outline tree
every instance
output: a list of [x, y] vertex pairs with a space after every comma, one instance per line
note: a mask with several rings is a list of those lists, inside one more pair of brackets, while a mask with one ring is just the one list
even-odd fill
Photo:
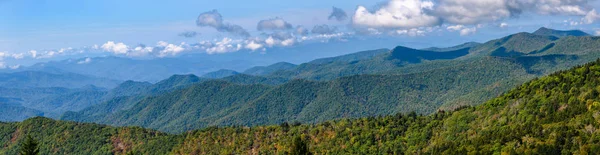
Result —
[[290, 155], [311, 155], [311, 154], [308, 149], [308, 145], [305, 140], [302, 139], [301, 136], [296, 136], [293, 140], [292, 149], [290, 153]]
[[38, 142], [29, 135], [28, 134], [25, 140], [26, 141], [21, 144], [20, 153], [22, 155], [35, 155], [39, 154]]

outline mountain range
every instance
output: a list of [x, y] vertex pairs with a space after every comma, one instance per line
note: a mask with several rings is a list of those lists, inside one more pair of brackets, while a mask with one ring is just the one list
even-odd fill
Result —
[[278, 125], [247, 127], [240, 126], [224, 127], [213, 127], [177, 134], [169, 134], [137, 127], [116, 127], [94, 124], [59, 121], [38, 117], [19, 122], [9, 123], [0, 123], [0, 142], [4, 146], [0, 153], [5, 154], [15, 154], [27, 135], [40, 139], [40, 151], [55, 154], [269, 154], [287, 154], [299, 151], [309, 152], [317, 154], [515, 154], [600, 154], [600, 145], [598, 141], [600, 124], [598, 120], [600, 107], [599, 89], [600, 85], [600, 59], [595, 61], [529, 81], [519, 85], [499, 96], [473, 107], [467, 106], [457, 108], [451, 111], [438, 111], [429, 115], [421, 115], [414, 113], [335, 120], [314, 124], [304, 124], [284, 122]]
[[[111, 102], [106, 102], [77, 111], [65, 113], [60, 119], [87, 122], [92, 122], [120, 126], [140, 126], [172, 133], [177, 133], [215, 125], [220, 126], [239, 125], [250, 126], [276, 124], [287, 122], [316, 123], [334, 119], [363, 117], [401, 113], [416, 112], [422, 114], [430, 114], [440, 110], [450, 110], [467, 105], [476, 105], [501, 94], [513, 87], [532, 79], [588, 62], [600, 58], [598, 38], [587, 35], [559, 36], [523, 32], [482, 43], [469, 43], [447, 48], [414, 49], [400, 46], [390, 50], [382, 49], [316, 60], [298, 65], [280, 63], [265, 67], [256, 67], [271, 72], [252, 75], [224, 70], [211, 74], [205, 78], [195, 77], [201, 79], [167, 93], [159, 93], [152, 95], [134, 95], [126, 99], [121, 98]], [[565, 34], [562, 30], [550, 34]], [[255, 73], [256, 68], [252, 68], [247, 73]], [[543, 28], [538, 31], [548, 31]], [[176, 80], [168, 83], [178, 83]]]

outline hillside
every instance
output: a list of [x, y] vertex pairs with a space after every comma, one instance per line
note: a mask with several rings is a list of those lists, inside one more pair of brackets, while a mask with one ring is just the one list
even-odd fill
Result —
[[285, 62], [280, 62], [267, 66], [259, 66], [253, 67], [244, 71], [243, 73], [245, 74], [252, 75], [267, 75], [277, 71], [284, 70], [288, 70], [293, 68], [297, 66], [297, 65]]
[[85, 124], [70, 122], [56, 121], [45, 118], [37, 117], [16, 123], [0, 123], [0, 143], [2, 147], [0, 150], [0, 154], [18, 154], [19, 144], [24, 141], [26, 135], [30, 135], [35, 139], [39, 140], [40, 146], [40, 152], [43, 154], [123, 154], [130, 153], [153, 154], [159, 155], [168, 153], [177, 144], [181, 142], [182, 138], [150, 130], [135, 127], [119, 128], [102, 125], [92, 124]]
[[204, 78], [217, 79], [226, 77], [236, 75], [241, 73], [236, 72], [236, 71], [224, 69], [220, 69], [220, 70], [212, 72], [207, 73], [201, 76]]
[[[284, 154], [306, 145], [307, 151], [317, 154], [596, 154], [600, 153], [599, 137], [600, 133], [600, 114], [600, 59], [594, 62], [527, 82], [500, 96], [475, 107], [463, 107], [451, 112], [439, 111], [431, 115], [423, 116], [413, 113], [351, 119], [342, 119], [315, 124], [282, 123], [278, 125], [251, 127], [212, 127], [176, 135], [171, 135], [138, 128], [115, 128], [106, 126], [57, 121], [41, 118], [33, 118], [20, 123], [0, 123], [0, 134], [4, 135], [0, 141], [5, 146], [0, 152], [11, 154], [26, 134], [32, 134], [38, 139], [42, 139], [42, 152], [65, 153], [120, 153], [134, 150], [141, 153], [172, 154]], [[64, 134], [71, 135], [63, 143]]]
[[[296, 141], [294, 137], [299, 137], [308, 145], [309, 151], [319, 154], [341, 153], [350, 154], [504, 154], [600, 154], [600, 146], [597, 138], [600, 134], [600, 122], [597, 121], [600, 108], [600, 100], [598, 90], [600, 82], [600, 60], [589, 64], [528, 82], [499, 97], [473, 108], [463, 108], [454, 112], [441, 112], [428, 116], [418, 116], [414, 114], [332, 121], [313, 125], [303, 125], [297, 126], [284, 124], [277, 126], [272, 126], [249, 128], [214, 128], [193, 132], [187, 136], [185, 143], [193, 145], [180, 145], [172, 152], [184, 154], [194, 152], [210, 153], [215, 151], [233, 153], [281, 153], [291, 151]], [[212, 135], [217, 135], [228, 142], [219, 142]], [[232, 145], [231, 141], [239, 142]]]
[[[335, 79], [314, 81], [301, 78], [289, 80], [283, 77], [259, 77], [240, 74], [219, 80], [200, 81], [188, 86], [183, 86], [175, 93], [156, 94], [155, 96], [138, 96], [133, 99], [120, 99], [114, 101], [126, 101], [100, 104], [77, 112], [68, 112], [61, 119], [68, 120], [104, 123], [114, 125], [136, 125], [173, 133], [177, 133], [215, 125], [244, 125], [251, 126], [273, 124], [288, 122], [317, 123], [333, 119], [366, 117], [415, 111], [420, 114], [431, 114], [439, 109], [450, 110], [467, 105], [476, 105], [499, 95], [528, 80], [591, 61], [600, 57], [600, 53], [595, 46], [599, 46], [597, 37], [565, 37], [552, 41], [543, 36], [539, 36], [526, 33], [521, 33], [505, 38], [510, 41], [502, 41], [501, 46], [514, 46], [517, 41], [510, 39], [521, 38], [527, 40], [544, 40], [555, 45], [543, 52], [524, 53], [512, 56], [499, 56], [457, 57], [472, 51], [468, 49], [445, 52], [434, 52], [401, 47], [370, 58], [362, 58], [356, 62], [332, 61], [322, 64], [304, 63], [291, 70], [272, 73], [279, 75], [286, 72], [306, 73], [313, 74], [310, 70], [322, 72], [326, 76], [318, 79]], [[376, 72], [371, 74], [351, 75], [357, 73], [339, 74], [331, 70], [333, 66], [364, 72]], [[474, 47], [480, 49], [499, 42], [500, 38]], [[360, 64], [372, 64], [382, 70], [359, 68]], [[234, 91], [215, 86], [225, 86], [239, 89]], [[568, 47], [573, 47], [571, 51], [556, 52]], [[249, 98], [248, 92], [260, 93]], [[211, 100], [199, 100], [198, 96], [209, 98]], [[198, 89], [203, 87], [211, 88], [210, 91]], [[208, 111], [206, 105], [216, 106]], [[532, 46], [515, 48], [520, 49], [534, 48]], [[310, 72], [297, 72], [304, 69]]]
[[[386, 115], [401, 112], [406, 113], [412, 111], [416, 111], [420, 113], [432, 113], [444, 103], [477, 90], [482, 86], [505, 84], [510, 86], [515, 85], [516, 81], [507, 81], [504, 77], [513, 77], [517, 81], [531, 78], [523, 75], [527, 75], [525, 69], [509, 60], [491, 58], [483, 60], [474, 61], [449, 68], [441, 69], [423, 73], [403, 75], [361, 75], [342, 78], [326, 82], [319, 82], [303, 80], [294, 80], [277, 86], [237, 84], [218, 80], [202, 82], [174, 92], [148, 97], [134, 103], [129, 102], [122, 104], [133, 105], [131, 109], [100, 115], [96, 112], [91, 112], [100, 109], [110, 109], [115, 104], [103, 104], [88, 108], [80, 112], [65, 114], [61, 119], [80, 121], [88, 121], [116, 125], [133, 125], [142, 126], [169, 132], [181, 132], [214, 125], [254, 125], [277, 124], [285, 121], [312, 122], [320, 122], [333, 119], [352, 117], [350, 118], [380, 115]], [[185, 122], [185, 126], [176, 122]]]
[[557, 37], [576, 36], [590, 36], [590, 34], [588, 34], [582, 31], [578, 30], [571, 30], [565, 31], [549, 29], [549, 28], [542, 27], [534, 32], [533, 34], [540, 35], [553, 36]]

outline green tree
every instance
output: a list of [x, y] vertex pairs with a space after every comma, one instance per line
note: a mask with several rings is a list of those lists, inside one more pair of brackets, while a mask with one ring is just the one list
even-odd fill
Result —
[[35, 155], [39, 154], [38, 142], [29, 135], [27, 135], [27, 136], [24, 143], [21, 144], [20, 153], [22, 155]]
[[311, 155], [310, 151], [309, 153], [308, 145], [305, 140], [300, 137], [302, 136], [296, 136], [293, 140], [292, 149], [290, 153], [292, 155]]

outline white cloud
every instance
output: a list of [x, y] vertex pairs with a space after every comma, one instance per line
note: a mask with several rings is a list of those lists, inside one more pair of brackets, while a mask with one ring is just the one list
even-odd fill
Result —
[[78, 62], [76, 63], [79, 64], [87, 64], [93, 61], [92, 60], [92, 59], [88, 57], [88, 58], [85, 59]]
[[226, 37], [222, 39], [222, 40], [215, 43], [207, 42], [203, 42], [199, 43], [202, 44], [202, 49], [203, 49], [209, 54], [215, 54], [232, 52], [240, 50], [242, 47], [242, 46], [239, 42], [239, 40], [235, 40]]
[[29, 53], [30, 54], [32, 58], [36, 58], [37, 56], [37, 51], [35, 50], [30, 50]]
[[597, 13], [595, 9], [594, 9], [590, 11], [582, 18], [582, 23], [586, 24], [590, 24], [595, 22], [596, 20], [600, 19], [600, 15]]
[[374, 12], [370, 12], [365, 6], [358, 6], [352, 18], [353, 25], [375, 28], [412, 28], [425, 27], [438, 25], [442, 22], [439, 18], [429, 13], [433, 10], [434, 4], [432, 1], [412, 0], [391, 0]]
[[13, 57], [15, 59], [23, 59], [24, 58], [24, 54], [22, 53], [14, 53], [16, 54], [12, 54], [11, 57]]
[[473, 34], [477, 32], [477, 28], [475, 27], [471, 27], [473, 28], [465, 28], [461, 30], [460, 29], [460, 34], [461, 36], [465, 36]]
[[129, 50], [129, 47], [123, 43], [116, 43], [112, 41], [108, 41], [108, 42], [102, 45], [101, 48], [104, 50], [108, 52], [111, 52], [115, 54], [127, 54]]
[[498, 27], [503, 28], [507, 28], [509, 25], [508, 24], [503, 22], [504, 23], [500, 23], [498, 26]]
[[524, 13], [543, 15], [578, 16], [583, 17], [582, 23], [591, 23], [600, 18], [589, 3], [590, 0], [434, 0], [389, 0], [374, 11], [369, 11], [364, 5], [357, 8], [353, 17], [353, 25], [374, 28], [395, 28], [404, 29], [428, 27], [442, 24], [442, 22], [446, 24], [471, 25], [500, 21], [512, 17], [517, 17]]
[[183, 43], [179, 45], [169, 44], [165, 46], [164, 45], [164, 49], [160, 51], [159, 56], [159, 57], [163, 57], [171, 55], [172, 56], [173, 56], [177, 55], [185, 50], [186, 49], [182, 46], [186, 44], [184, 43]]
[[5, 58], [3, 57], [8, 57], [9, 56], [8, 52], [4, 51], [6, 52], [0, 52], [0, 60], [3, 60]]
[[400, 35], [404, 35], [413, 37], [418, 36], [424, 36], [426, 32], [426, 31], [415, 28], [410, 29], [398, 30], [395, 31], [394, 30], [395, 34]]
[[6, 69], [7, 67], [5, 63], [6, 62], [0, 62], [0, 69]]
[[246, 44], [245, 48], [248, 49], [252, 50], [253, 51], [263, 48], [263, 45], [255, 42], [256, 41], [251, 41], [247, 44]]
[[268, 30], [285, 30], [292, 29], [293, 27], [292, 25], [281, 18], [273, 18], [271, 19], [263, 20], [259, 21], [258, 25], [257, 26], [257, 30], [261, 31]]
[[464, 27], [464, 25], [455, 25], [451, 26], [448, 26], [447, 29], [448, 30], [452, 32], [455, 31], [459, 31], [463, 29]]
[[128, 56], [140, 57], [141, 56], [146, 56], [150, 54], [154, 51], [154, 47], [148, 47], [144, 45], [140, 45], [138, 46], [128, 53]]
[[302, 26], [298, 26], [296, 27], [296, 31], [295, 33], [302, 36], [308, 35], [308, 33], [309, 33], [307, 29]]
[[473, 34], [477, 32], [477, 29], [482, 27], [482, 25], [477, 25], [474, 27], [472, 27], [470, 28], [463, 25], [451, 25], [453, 26], [448, 26], [446, 29], [451, 32], [453, 32], [458, 31], [461, 36], [464, 36]]
[[447, 22], [455, 24], [475, 24], [485, 22], [495, 21], [509, 17], [513, 14], [508, 7], [506, 0], [441, 0], [440, 3], [436, 9], [435, 12]]

